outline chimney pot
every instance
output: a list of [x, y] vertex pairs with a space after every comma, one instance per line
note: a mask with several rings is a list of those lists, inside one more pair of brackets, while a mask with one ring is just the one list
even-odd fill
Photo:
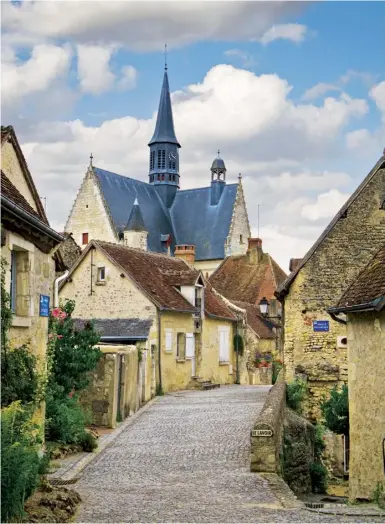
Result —
[[175, 246], [174, 257], [182, 259], [184, 260], [193, 267], [195, 260], [195, 245], [190, 245], [185, 244], [181, 245], [177, 245]]
[[262, 239], [258, 238], [249, 238], [248, 241], [248, 248], [249, 250], [257, 248], [261, 248], [262, 250]]

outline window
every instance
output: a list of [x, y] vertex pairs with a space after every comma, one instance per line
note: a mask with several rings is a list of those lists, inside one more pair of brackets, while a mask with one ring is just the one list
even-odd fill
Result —
[[105, 282], [105, 267], [98, 267], [97, 270], [97, 281], [100, 282]]
[[186, 356], [186, 337], [185, 333], [177, 333], [177, 359], [180, 360], [185, 360]]
[[169, 353], [173, 352], [172, 351], [172, 329], [166, 329], [165, 332], [165, 351]]
[[243, 236], [244, 235], [240, 234], [240, 244], [243, 244]]
[[11, 250], [11, 266], [10, 270], [11, 274], [10, 289], [10, 302], [11, 308], [15, 315], [26, 317], [30, 316], [30, 269], [29, 252], [21, 249]]
[[88, 244], [88, 233], [83, 233], [82, 236], [82, 245], [84, 245]]
[[195, 357], [195, 341], [194, 334], [192, 333], [187, 333], [186, 336], [186, 352], [185, 350], [186, 355], [186, 359], [194, 359]]
[[152, 151], [150, 154], [150, 170], [153, 170], [155, 167], [155, 151]]
[[88, 208], [88, 205], [87, 205], [84, 207]]
[[230, 361], [229, 334], [229, 328], [227, 327], [219, 327], [219, 361], [222, 362], [226, 363]]
[[160, 169], [161, 167], [161, 150], [158, 150], [157, 161], [157, 168]]
[[201, 310], [202, 304], [202, 288], [200, 287], [195, 287], [195, 307]]
[[162, 167], [160, 168], [165, 169], [165, 152], [166, 154], [165, 150], [162, 150]]

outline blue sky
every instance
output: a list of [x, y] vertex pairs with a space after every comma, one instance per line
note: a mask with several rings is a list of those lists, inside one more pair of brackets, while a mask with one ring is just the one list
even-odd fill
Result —
[[302, 256], [380, 156], [385, 145], [385, 33], [383, 29], [385, 2], [266, 2], [183, 2], [150, 4], [145, 2], [22, 2], [18, 7], [2, 2], [3, 123], [14, 124], [41, 194], [47, 197], [49, 217], [55, 227], [62, 229], [84, 173], [90, 150], [101, 167], [146, 181], [148, 165], [148, 141], [152, 133], [163, 74], [163, 46], [167, 40], [170, 85], [173, 92], [174, 117], [177, 136], [181, 142], [181, 181], [184, 188], [207, 185], [209, 165], [219, 147], [227, 163], [229, 180], [234, 182], [242, 171], [252, 230], [257, 231], [256, 202], [262, 206], [261, 234], [268, 249], [286, 269], [290, 256]]

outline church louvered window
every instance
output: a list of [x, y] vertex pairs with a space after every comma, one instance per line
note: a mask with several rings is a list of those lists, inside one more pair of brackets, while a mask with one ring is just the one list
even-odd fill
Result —
[[164, 169], [165, 169], [166, 165], [165, 160], [165, 150], [162, 150], [162, 164], [161, 168]]
[[171, 161], [170, 159], [169, 164], [169, 169], [174, 169], [174, 170], [176, 169], [176, 165], [175, 161]]
[[160, 150], [158, 150], [157, 161], [157, 168], [160, 169], [161, 167], [161, 163], [162, 151]]
[[153, 170], [155, 167], [155, 151], [152, 151], [150, 154], [150, 170]]

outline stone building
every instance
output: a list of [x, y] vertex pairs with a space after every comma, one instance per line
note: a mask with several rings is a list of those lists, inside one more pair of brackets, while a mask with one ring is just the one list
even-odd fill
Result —
[[350, 444], [349, 479], [349, 498], [353, 501], [359, 499], [372, 499], [378, 483], [385, 485], [385, 321], [385, 242], [382, 247], [352, 282], [340, 299], [337, 305], [328, 310], [335, 319], [342, 313], [347, 320], [348, 368]]
[[[60, 290], [60, 298], [76, 300], [74, 317], [84, 320], [95, 320], [97, 326], [103, 326], [104, 342], [111, 344], [121, 341], [129, 344], [140, 342], [143, 350], [143, 358], [151, 363], [147, 372], [152, 374], [152, 389], [146, 395], [153, 395], [157, 386], [167, 392], [194, 386], [199, 380], [222, 384], [230, 384], [235, 381], [233, 339], [236, 318], [223, 301], [206, 285], [201, 273], [183, 259], [186, 253], [193, 251], [193, 245], [186, 249], [175, 249], [176, 257], [151, 252], [108, 242], [92, 240], [73, 267]], [[147, 332], [143, 332], [144, 320]]]
[[6, 263], [6, 286], [10, 292], [11, 306], [14, 315], [9, 335], [11, 349], [25, 344], [39, 357], [41, 365], [45, 367], [45, 362], [48, 334], [48, 323], [49, 309], [53, 299], [53, 288], [55, 277], [55, 271], [62, 271], [66, 268], [57, 253], [57, 248], [64, 238], [50, 227], [30, 172], [12, 126], [1, 128], [1, 240], [1, 255]]
[[363, 267], [371, 258], [385, 241], [385, 158], [383, 155], [357, 189], [340, 210], [319, 238], [277, 291], [276, 295], [282, 303], [283, 312], [284, 360], [286, 380], [291, 381], [297, 373], [307, 379], [309, 387], [307, 414], [312, 419], [319, 417], [319, 405], [321, 400], [335, 385], [347, 382], [347, 334], [345, 325], [330, 319], [327, 309], [335, 304], [336, 298], [341, 295], [347, 283], [355, 279]]
[[[175, 246], [183, 244], [196, 246], [195, 267], [201, 270], [206, 278], [227, 255], [242, 254], [246, 252], [250, 229], [243, 191], [241, 177], [237, 178], [239, 183], [226, 183], [227, 171], [223, 158], [215, 158], [208, 173], [211, 178], [210, 187], [184, 190], [180, 189], [180, 170], [179, 153], [180, 145], [175, 135], [167, 70], [165, 70], [155, 131], [149, 143], [149, 166], [148, 183], [104, 170], [90, 164], [74, 203], [65, 227], [66, 233], [72, 233], [74, 239], [83, 249], [92, 238], [147, 249], [154, 252], [174, 254]], [[140, 209], [139, 223], [136, 218]]]
[[[209, 281], [217, 291], [234, 305], [244, 311], [245, 326], [244, 331], [244, 339], [246, 347], [246, 357], [242, 364], [243, 373], [248, 376], [248, 380], [251, 384], [259, 381], [255, 367], [255, 358], [257, 353], [268, 354], [277, 357], [281, 356], [280, 315], [280, 304], [276, 298], [275, 293], [279, 285], [284, 282], [287, 276], [284, 272], [269, 254], [263, 252], [262, 240], [257, 238], [249, 238], [247, 254], [241, 255], [233, 255], [226, 258], [210, 277]], [[261, 314], [259, 303], [265, 298], [269, 304], [269, 313], [265, 316]]]

